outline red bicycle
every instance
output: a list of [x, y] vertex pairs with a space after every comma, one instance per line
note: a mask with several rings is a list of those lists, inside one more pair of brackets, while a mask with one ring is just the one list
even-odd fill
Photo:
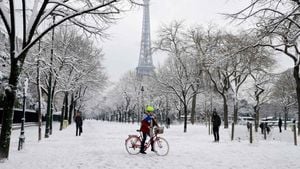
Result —
[[[168, 154], [169, 150], [169, 145], [166, 139], [165, 139], [161, 137], [157, 136], [157, 134], [162, 134], [164, 129], [163, 127], [156, 127], [158, 128], [154, 128], [154, 136], [152, 137], [154, 144], [153, 143], [154, 149], [156, 154], [160, 156], [164, 156]], [[139, 136], [137, 135], [129, 135], [125, 142], [126, 151], [130, 154], [135, 155], [140, 153], [141, 142], [142, 138], [142, 132], [139, 130], [136, 131], [139, 132]], [[145, 143], [145, 152], [151, 145], [151, 139], [147, 139]]]

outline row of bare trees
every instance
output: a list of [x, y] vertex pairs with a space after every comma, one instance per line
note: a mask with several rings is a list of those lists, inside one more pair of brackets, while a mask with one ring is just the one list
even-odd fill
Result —
[[[186, 132], [187, 108], [191, 100], [196, 101], [196, 95], [205, 91], [212, 86], [214, 90], [223, 100], [223, 111], [224, 127], [228, 129], [228, 101], [233, 100], [234, 111], [233, 112], [233, 121], [237, 124], [238, 106], [238, 92], [242, 85], [251, 74], [256, 74], [263, 73], [268, 66], [274, 62], [271, 58], [268, 51], [258, 47], [251, 47], [255, 38], [253, 35], [244, 33], [233, 34], [222, 31], [212, 27], [207, 30], [200, 27], [191, 28], [185, 31], [183, 24], [175, 22], [168, 27], [162, 29], [163, 35], [157, 46], [158, 50], [167, 51], [172, 59], [176, 64], [170, 64], [165, 66], [170, 70], [169, 73], [177, 72], [173, 78], [169, 79], [171, 77], [168, 73], [163, 79], [157, 78], [159, 83], [170, 89], [177, 96], [184, 107], [184, 132]], [[193, 113], [195, 108], [194, 103], [191, 108]], [[176, 69], [169, 69], [172, 67]], [[172, 82], [173, 79], [176, 81]]]
[[[268, 72], [275, 62], [272, 58], [272, 52], [261, 46], [255, 46], [256, 42], [256, 38], [255, 34], [241, 32], [234, 34], [222, 31], [216, 27], [212, 27], [205, 29], [199, 26], [187, 29], [183, 23], [174, 21], [170, 25], [164, 26], [160, 29], [158, 38], [155, 42], [154, 47], [156, 54], [167, 53], [168, 57], [163, 65], [157, 68], [155, 74], [150, 77], [145, 77], [141, 83], [132, 72], [126, 75], [122, 79], [113, 90], [114, 96], [107, 96], [109, 100], [116, 100], [106, 105], [113, 111], [118, 107], [131, 107], [127, 105], [131, 103], [133, 113], [139, 117], [142, 109], [140, 108], [148, 104], [154, 105], [158, 110], [159, 116], [166, 116], [173, 112], [179, 112], [175, 115], [180, 121], [183, 117], [184, 127], [184, 132], [187, 132], [187, 123], [190, 118], [192, 125], [195, 121], [196, 113], [203, 112], [202, 115], [209, 115], [209, 110], [211, 111], [212, 107], [218, 107], [218, 109], [223, 111], [224, 127], [228, 128], [229, 115], [233, 117], [233, 121], [237, 124], [239, 106], [238, 104], [240, 99], [245, 99], [244, 93], [247, 93], [246, 99], [253, 104], [253, 110], [256, 115], [256, 129], [258, 125], [260, 113], [260, 108], [271, 96], [271, 84], [275, 83], [277, 77]], [[125, 91], [130, 98], [130, 102], [126, 99], [120, 97]], [[145, 87], [145, 90], [142, 94], [140, 90], [141, 85]], [[233, 113], [229, 113], [229, 107], [233, 107]], [[210, 109], [207, 103], [210, 102]]]
[[[85, 33], [90, 34], [103, 36], [105, 35], [103, 31], [107, 29], [111, 23], [115, 21], [116, 15], [125, 10], [127, 6], [129, 10], [133, 0], [101, 0], [97, 1], [91, 0], [87, 0], [76, 2], [68, 0], [58, 1], [44, 0], [46, 1], [34, 0], [19, 0], [15, 1], [1, 0], [0, 3], [0, 22], [1, 28], [8, 37], [6, 43], [8, 47], [9, 64], [10, 68], [8, 74], [8, 82], [5, 88], [4, 106], [3, 108], [4, 114], [1, 131], [0, 142], [0, 159], [4, 159], [8, 158], [10, 146], [11, 131], [12, 125], [13, 109], [16, 98], [17, 86], [20, 80], [20, 77], [23, 72], [25, 61], [28, 56], [31, 49], [41, 41], [43, 37], [51, 32], [57, 26], [67, 22], [81, 28]], [[69, 77], [73, 79], [78, 79], [75, 67], [69, 66], [67, 69], [60, 69], [70, 75]], [[49, 73], [49, 85], [54, 83], [56, 79], [52, 79], [52, 75], [56, 72], [52, 69]], [[48, 85], [48, 103], [55, 93]], [[73, 85], [66, 80], [64, 91], [67, 97], [67, 92], [71, 91], [68, 85]], [[54, 52], [53, 49], [50, 53], [50, 66], [54, 61]], [[66, 56], [65, 60], [60, 60], [61, 63], [67, 64], [70, 62]], [[50, 111], [52, 106], [48, 105], [48, 112]], [[39, 54], [33, 57], [38, 58]], [[55, 43], [49, 47], [54, 47]], [[84, 76], [84, 74], [79, 74], [79, 76]], [[90, 68], [84, 68], [87, 70]], [[46, 116], [49, 118], [52, 116]], [[57, 19], [52, 19], [54, 17]]]
[[[101, 64], [103, 56], [102, 51], [96, 48], [92, 41], [83, 35], [77, 33], [78, 31], [73, 27], [69, 27], [65, 26], [58, 27], [53, 35], [45, 37], [45, 41], [40, 42], [38, 46], [33, 48], [24, 65], [24, 76], [26, 76], [33, 85], [37, 86], [37, 90], [32, 91], [38, 98], [38, 105], [40, 105], [43, 101], [41, 100], [47, 100], [47, 104], [46, 123], [45, 137], [49, 137], [52, 132], [52, 122], [53, 110], [56, 111], [61, 110], [62, 120], [67, 120], [71, 124], [74, 111], [80, 111], [86, 97], [86, 91], [90, 91], [97, 92], [102, 90], [105, 84], [106, 78], [103, 72], [103, 68]], [[40, 114], [42, 109], [38, 106], [38, 111]], [[61, 120], [61, 125], [60, 129], [62, 129], [62, 122]], [[46, 94], [46, 98], [42, 96]]]
[[[84, 112], [86, 108], [85, 103], [91, 99], [89, 93], [98, 93], [102, 91], [106, 83], [107, 78], [104, 73], [102, 63], [103, 55], [101, 49], [95, 47], [94, 42], [83, 34], [77, 32], [81, 32], [73, 26], [64, 26], [58, 26], [53, 33], [48, 36], [47, 35], [36, 45], [28, 52], [28, 56], [25, 61], [23, 67], [23, 71], [20, 77], [20, 82], [18, 86], [17, 92], [20, 93], [17, 99], [22, 98], [23, 79], [29, 80], [30, 85], [26, 100], [28, 101], [31, 108], [34, 105], [37, 112], [39, 121], [38, 140], [42, 140], [42, 116], [46, 116], [45, 138], [49, 137], [52, 133], [53, 113], [61, 110], [60, 118], [61, 118], [60, 130], [62, 130], [64, 120], [67, 120], [70, 125], [72, 122], [75, 111], [79, 111]], [[7, 76], [4, 71], [3, 76]], [[4, 82], [2, 78], [0, 82]], [[2, 50], [4, 53], [6, 50]]]

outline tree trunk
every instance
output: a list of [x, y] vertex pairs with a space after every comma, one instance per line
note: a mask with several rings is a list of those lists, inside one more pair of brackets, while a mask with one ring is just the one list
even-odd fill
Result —
[[64, 119], [64, 120], [68, 120], [68, 92], [65, 92], [65, 103], [64, 101], [65, 105], [64, 108], [65, 106], [65, 111], [64, 114], [65, 112]]
[[[39, 57], [38, 55], [37, 64], [37, 79], [36, 77], [37, 85], [38, 101], [38, 107], [37, 111], [38, 115], [38, 140], [39, 142], [42, 138], [42, 121], [41, 106], [41, 102], [42, 96], [40, 84], [40, 69], [39, 71], [40, 63]], [[39, 42], [39, 49], [40, 47], [40, 40]]]
[[238, 120], [238, 103], [236, 99], [235, 98], [234, 107], [234, 117], [233, 115], [234, 124], [237, 124]]
[[258, 132], [259, 120], [260, 112], [259, 114], [259, 109], [258, 105], [256, 105], [254, 106], [255, 118], [255, 132]]
[[11, 69], [9, 79], [9, 88], [5, 90], [5, 94], [3, 106], [3, 115], [1, 132], [0, 141], [0, 159], [8, 159], [9, 153], [10, 141], [11, 137], [11, 133], [13, 118], [14, 111], [13, 111], [15, 99], [16, 99], [16, 94], [17, 86], [21, 68], [18, 64], [18, 62], [14, 57], [14, 52], [11, 52]]
[[69, 114], [68, 121], [70, 125], [72, 122], [72, 116], [73, 118], [72, 114], [73, 116], [74, 106], [74, 93], [72, 93], [71, 96], [71, 101], [69, 110]]
[[166, 111], [165, 118], [166, 120], [169, 116], [169, 100], [167, 95], [166, 98]]
[[184, 106], [184, 132], [187, 132], [187, 117], [188, 113], [187, 110], [187, 106], [185, 102], [183, 106]]
[[60, 130], [64, 129], [63, 128], [64, 115], [64, 111], [65, 107], [64, 109], [65, 103], [64, 105], [65, 100], [65, 98], [62, 105], [60, 120]]
[[284, 108], [284, 130], [288, 129], [287, 128], [288, 112], [288, 110], [286, 106]]
[[[48, 100], [47, 111], [46, 124], [46, 128], [45, 137], [48, 138], [51, 133], [52, 135], [52, 123], [53, 107], [52, 102], [53, 104], [54, 92], [54, 85], [52, 86], [53, 67], [53, 63], [54, 51], [53, 47], [54, 39], [54, 29], [53, 27], [51, 34], [51, 43], [50, 60], [50, 64], [49, 79]], [[55, 16], [53, 16], [53, 25], [55, 22]], [[52, 88], [53, 86], [53, 90]]]
[[192, 103], [191, 116], [191, 124], [194, 124], [195, 122], [195, 116], [196, 102], [197, 95], [195, 94], [192, 99]]
[[228, 110], [227, 99], [225, 95], [222, 95], [223, 99], [223, 103], [224, 115], [224, 128], [228, 128]]
[[178, 119], [181, 124], [181, 113], [182, 115], [181, 110], [178, 111], [178, 117], [179, 115]]
[[47, 108], [46, 119], [45, 134], [45, 138], [48, 138], [50, 134], [50, 124], [51, 108], [51, 101], [52, 103], [51, 98], [52, 98], [51, 96], [51, 76], [50, 74], [49, 84], [50, 86], [48, 86], [48, 93]]
[[55, 90], [57, 82], [57, 77], [54, 81], [53, 85], [50, 86], [52, 86], [51, 101], [51, 109], [50, 113], [51, 111], [50, 116], [50, 121], [49, 126], [50, 124], [50, 130], [49, 131], [51, 136], [53, 130], [52, 129], [53, 119], [53, 115], [54, 105], [52, 104], [54, 104], [53, 100], [54, 102]]
[[297, 65], [294, 67], [294, 71], [293, 73], [296, 83], [296, 91], [297, 95], [298, 111], [298, 126], [297, 124], [298, 130], [298, 135], [300, 135], [300, 85], [299, 70], [299, 65]]
[[53, 100], [53, 93], [52, 96], [51, 103], [50, 116], [50, 121], [49, 125], [50, 131], [49, 129], [49, 134], [52, 135], [52, 131], [54, 130], [52, 130], [53, 118], [53, 111], [54, 107], [53, 102], [54, 98]]
[[179, 115], [178, 119], [181, 124], [182, 120], [181, 118], [182, 114], [182, 103], [179, 99], [179, 103], [180, 105], [179, 106], [178, 117]]
[[10, 91], [6, 90], [6, 92], [5, 90], [6, 96], [4, 99], [3, 118], [1, 131], [0, 144], [0, 159], [7, 158], [8, 158], [9, 153], [10, 139], [12, 125], [13, 117], [13, 109], [14, 103], [16, 96], [16, 90], [14, 89]]

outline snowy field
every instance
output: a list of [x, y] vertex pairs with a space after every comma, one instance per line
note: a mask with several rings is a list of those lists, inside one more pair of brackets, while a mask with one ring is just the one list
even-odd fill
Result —
[[226, 129], [221, 128], [220, 135], [220, 143], [213, 142], [213, 136], [208, 134], [208, 127], [201, 125], [188, 125], [187, 133], [183, 133], [183, 125], [171, 125], [171, 129], [166, 129], [162, 136], [168, 140], [170, 147], [170, 153], [166, 156], [158, 156], [148, 149], [146, 154], [130, 155], [126, 152], [124, 144], [128, 134], [136, 134], [135, 130], [138, 128], [138, 124], [129, 124], [88, 120], [84, 120], [83, 131], [82, 136], [75, 136], [75, 126], [73, 124], [63, 131], [58, 131], [58, 124], [55, 124], [53, 133], [50, 138], [37, 142], [37, 127], [30, 127], [25, 129], [26, 143], [23, 150], [17, 151], [18, 138], [20, 131], [14, 129], [12, 137], [10, 156], [8, 160], [0, 164], [0, 169], [108, 169], [300, 169], [300, 146], [294, 146], [292, 133], [290, 129], [286, 130], [279, 134], [278, 128], [274, 128], [268, 136], [268, 140], [263, 140], [261, 134], [257, 133], [254, 137], [254, 143], [250, 144], [248, 138], [247, 130], [245, 126], [237, 126], [237, 133], [234, 141], [230, 141], [230, 129]]

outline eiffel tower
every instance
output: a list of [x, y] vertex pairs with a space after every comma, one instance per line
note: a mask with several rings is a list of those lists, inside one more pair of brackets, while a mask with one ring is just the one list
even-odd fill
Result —
[[151, 46], [150, 27], [150, 20], [149, 1], [151, 0], [144, 0], [143, 16], [142, 31], [142, 36], [140, 50], [139, 61], [138, 66], [136, 69], [136, 70], [138, 77], [148, 76], [152, 74], [154, 72], [154, 68], [152, 59]]

